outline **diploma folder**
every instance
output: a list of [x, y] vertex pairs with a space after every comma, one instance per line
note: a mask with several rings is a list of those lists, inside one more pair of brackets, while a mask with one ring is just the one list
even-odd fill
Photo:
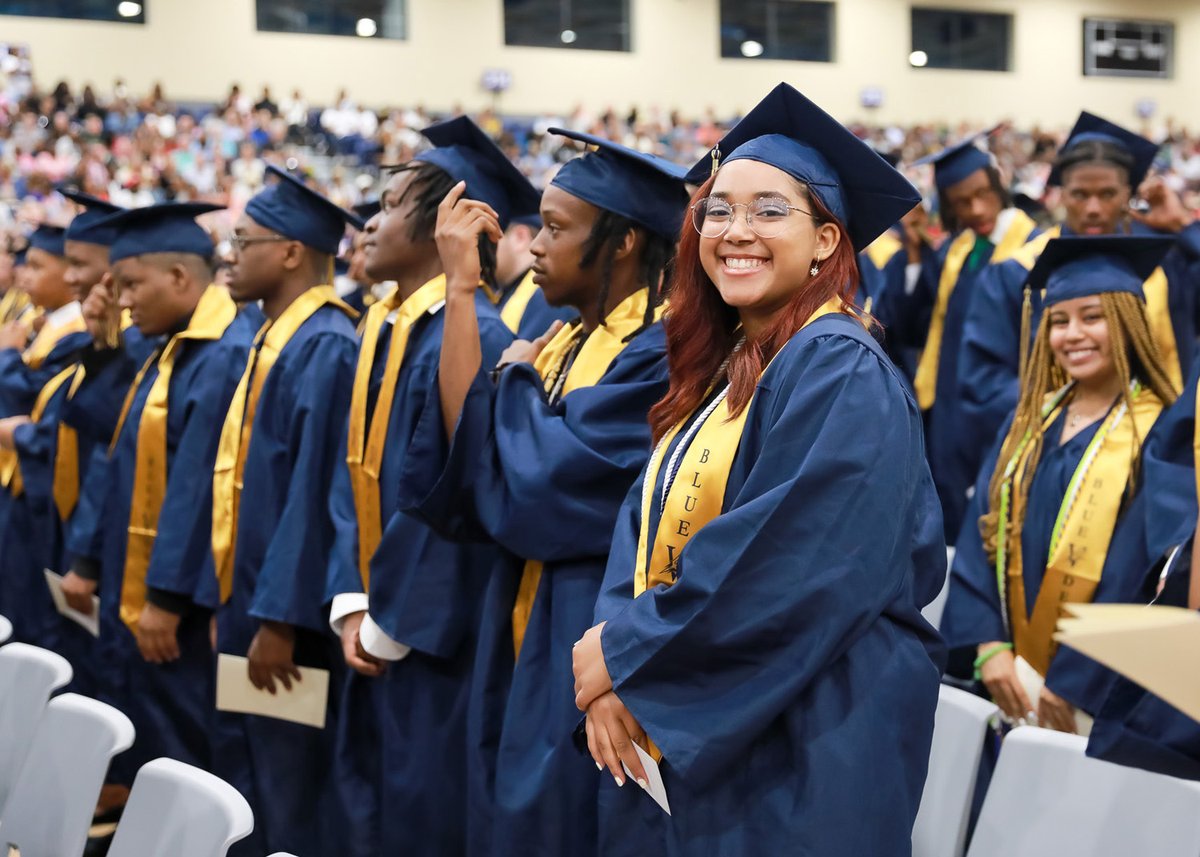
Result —
[[1176, 607], [1120, 604], [1072, 604], [1063, 606], [1069, 615], [1060, 619], [1055, 638], [1059, 643], [1073, 648], [1133, 681], [1195, 720], [1200, 721], [1200, 671], [1194, 669], [1190, 655], [1200, 650], [1200, 613]]
[[302, 679], [298, 682], [292, 679], [292, 691], [286, 690], [279, 679], [275, 680], [276, 694], [253, 687], [248, 675], [248, 662], [246, 658], [228, 654], [219, 654], [217, 667], [216, 704], [217, 710], [270, 717], [322, 729], [325, 725], [329, 685], [329, 670], [298, 666]]
[[100, 607], [100, 600], [98, 596], [92, 595], [92, 611], [90, 615], [86, 615], [70, 606], [62, 590], [63, 576], [44, 568], [44, 574], [53, 602], [58, 613], [65, 618], [78, 624], [94, 637], [98, 638], [100, 633], [99, 619]]

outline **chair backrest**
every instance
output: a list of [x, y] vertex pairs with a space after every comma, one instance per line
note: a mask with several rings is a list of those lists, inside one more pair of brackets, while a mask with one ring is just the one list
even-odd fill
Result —
[[948, 598], [950, 579], [949, 570], [953, 563], [955, 552], [955, 547], [947, 547], [947, 573], [941, 589], [935, 598], [921, 610], [922, 616], [935, 628], [939, 628]]
[[1132, 854], [1159, 857], [1196, 857], [1200, 852], [1200, 783], [1176, 779], [1085, 757], [1085, 738], [1034, 727], [1020, 727], [1006, 736], [972, 841], [968, 857], [1042, 857], [1127, 857]]
[[76, 694], [63, 694], [50, 701], [34, 736], [31, 748], [0, 818], [0, 845], [16, 845], [23, 857], [77, 857], [83, 851], [101, 787], [112, 757], [130, 747], [134, 739], [134, 727], [126, 716], [111, 706]]
[[3, 616], [0, 616], [0, 644], [7, 642], [12, 637], [12, 625], [10, 620]]
[[254, 822], [250, 806], [238, 791], [220, 778], [192, 766], [168, 758], [161, 758], [145, 764], [137, 774], [130, 796], [108, 853], [110, 857], [224, 857], [232, 843], [244, 838], [253, 830]]
[[962, 857], [965, 845], [970, 809], [984, 741], [991, 717], [998, 711], [997, 706], [971, 693], [942, 684], [940, 690], [926, 782], [912, 836], [914, 857]]
[[51, 694], [68, 683], [73, 675], [70, 663], [58, 654], [30, 645], [14, 642], [0, 648], [0, 811], [1, 813], [28, 752]]

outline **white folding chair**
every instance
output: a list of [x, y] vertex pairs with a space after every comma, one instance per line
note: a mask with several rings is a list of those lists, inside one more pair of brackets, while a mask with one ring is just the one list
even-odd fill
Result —
[[984, 742], [990, 719], [999, 711], [996, 705], [968, 692], [944, 685], [940, 689], [926, 783], [912, 836], [914, 857], [962, 857], [965, 846], [970, 810]]
[[16, 845], [22, 857], [77, 857], [82, 854], [101, 787], [112, 757], [130, 747], [134, 739], [134, 727], [126, 716], [111, 706], [76, 694], [64, 694], [50, 701], [34, 737], [31, 748], [0, 818], [0, 844]]
[[11, 621], [0, 614], [0, 645], [6, 642], [12, 637], [12, 626]]
[[127, 804], [108, 853], [110, 857], [224, 857], [231, 844], [246, 837], [253, 830], [254, 822], [250, 806], [238, 791], [223, 780], [202, 770], [172, 759], [160, 758], [144, 765], [138, 772]]
[[942, 586], [934, 600], [922, 608], [922, 616], [935, 628], [939, 628], [948, 597], [950, 578], [949, 570], [953, 562], [955, 551], [954, 547], [947, 547], [947, 565], [946, 576]]
[[1020, 727], [1006, 736], [970, 847], [969, 857], [1127, 857], [1132, 854], [1159, 857], [1196, 857], [1200, 852], [1200, 784], [1115, 765], [1085, 756], [1085, 738], [1035, 727]]
[[0, 811], [2, 811], [28, 752], [50, 696], [56, 690], [63, 687], [71, 680], [73, 673], [68, 661], [56, 653], [23, 643], [11, 643], [0, 648]]

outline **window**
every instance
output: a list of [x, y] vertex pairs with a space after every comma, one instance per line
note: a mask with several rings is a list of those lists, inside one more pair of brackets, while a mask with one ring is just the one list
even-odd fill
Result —
[[138, 24], [145, 24], [145, 10], [148, 0], [55, 0], [0, 0], [0, 15], [11, 15], [103, 21]]
[[395, 39], [404, 39], [406, 35], [405, 0], [256, 0], [257, 30], [262, 31]]
[[721, 56], [727, 58], [742, 58], [831, 62], [833, 58], [834, 3], [830, 2], [809, 2], [805, 0], [721, 0], [720, 7]]
[[629, 0], [504, 0], [505, 41], [506, 45], [617, 51], [630, 51]]
[[912, 52], [909, 62], [916, 67], [994, 71], [1006, 71], [1010, 70], [1012, 15], [994, 14], [926, 8], [912, 8]]
[[1083, 73], [1088, 76], [1112, 76], [1168, 78], [1173, 76], [1174, 25], [1166, 22], [1138, 21], [1084, 18]]

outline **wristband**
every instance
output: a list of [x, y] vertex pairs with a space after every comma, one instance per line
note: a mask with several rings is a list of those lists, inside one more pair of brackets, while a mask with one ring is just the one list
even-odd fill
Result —
[[974, 661], [974, 679], [977, 681], [981, 680], [981, 669], [991, 658], [1003, 651], [1010, 651], [1014, 648], [1012, 643], [999, 643], [980, 654]]

